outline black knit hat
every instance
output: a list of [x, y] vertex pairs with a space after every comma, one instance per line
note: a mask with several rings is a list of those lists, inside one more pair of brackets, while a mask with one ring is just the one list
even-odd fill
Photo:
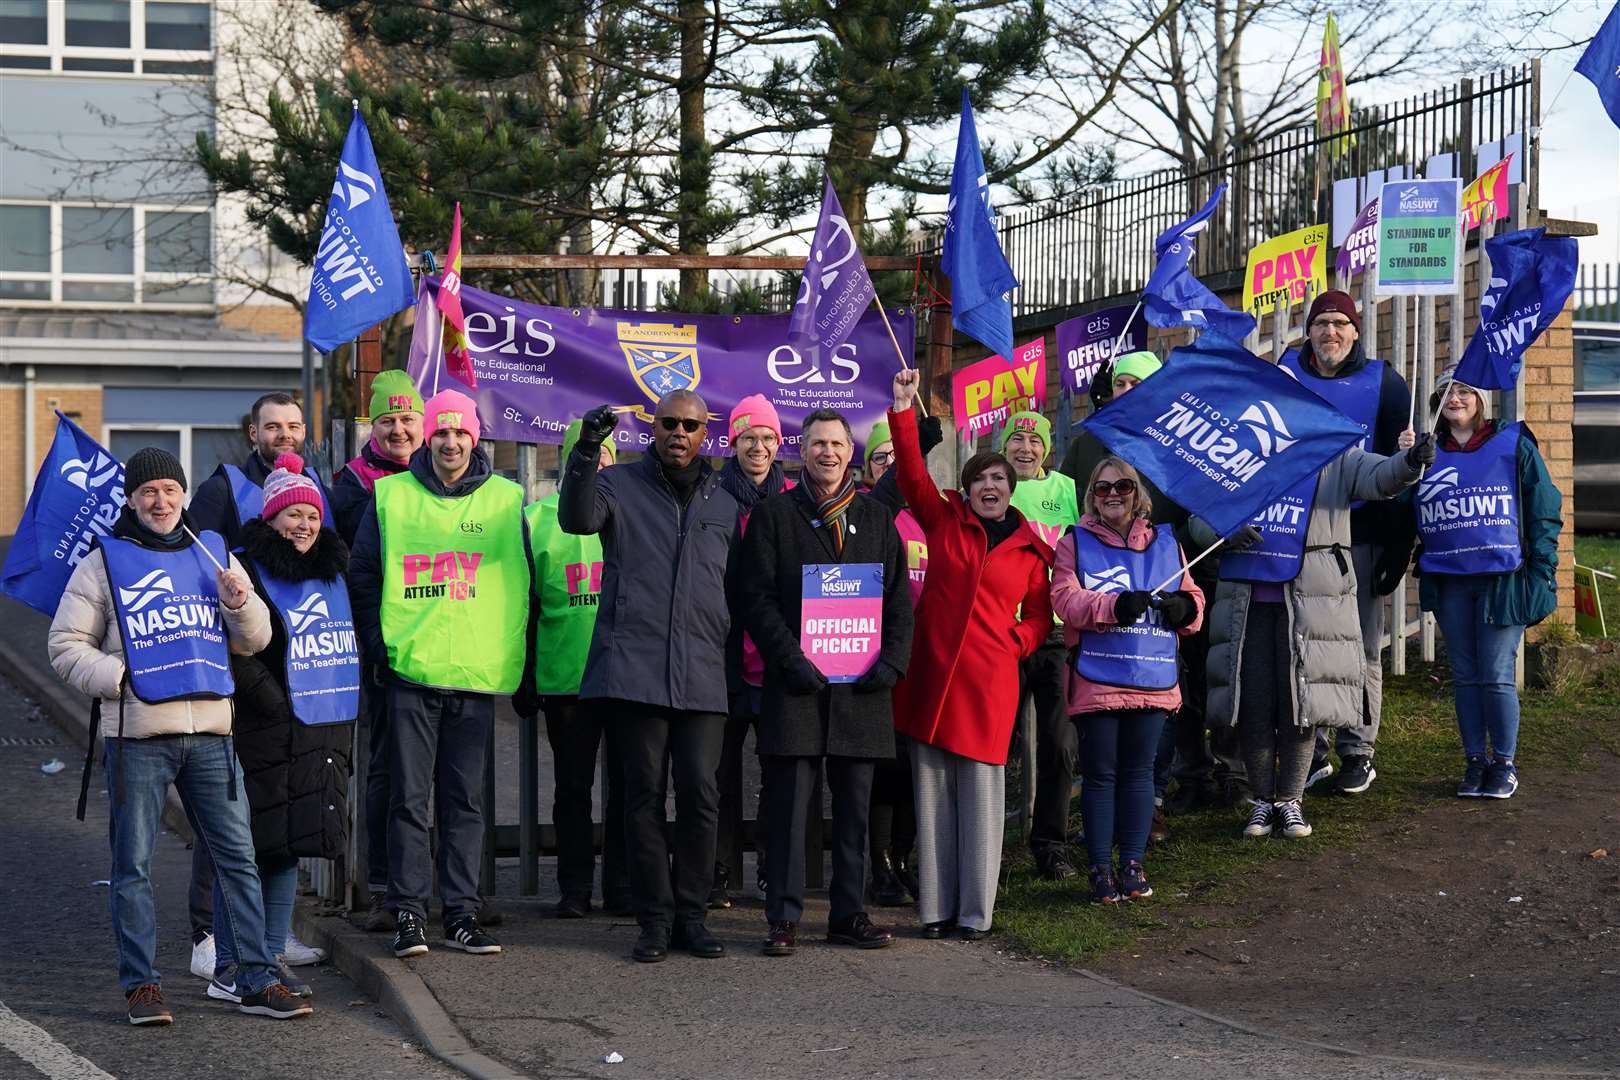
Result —
[[125, 490], [133, 493], [144, 484], [156, 480], [171, 479], [179, 483], [183, 491], [188, 488], [185, 473], [179, 460], [172, 454], [158, 447], [145, 447], [134, 453], [125, 465]]

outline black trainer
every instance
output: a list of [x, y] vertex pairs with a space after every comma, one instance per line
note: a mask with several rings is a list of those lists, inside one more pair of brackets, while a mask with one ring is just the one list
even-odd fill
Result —
[[243, 995], [238, 1006], [240, 1013], [265, 1016], [274, 1019], [291, 1019], [312, 1014], [313, 1008], [307, 1001], [299, 998], [280, 982], [273, 982], [259, 992]]
[[1057, 848], [1036, 853], [1035, 860], [1040, 875], [1048, 880], [1059, 881], [1070, 880], [1078, 876], [1078, 872], [1063, 849]]
[[1377, 775], [1370, 756], [1362, 755], [1351, 755], [1342, 759], [1340, 774], [1335, 784], [1336, 790], [1342, 794], [1359, 794], [1368, 790]]
[[449, 947], [472, 954], [495, 954], [502, 952], [502, 947], [494, 938], [481, 928], [478, 917], [474, 915], [467, 915], [446, 926], [444, 934], [445, 944]]
[[429, 951], [425, 930], [424, 920], [413, 912], [400, 910], [396, 912], [397, 927], [393, 943], [394, 954], [400, 959], [424, 954]]
[[389, 932], [397, 929], [394, 912], [384, 906], [385, 893], [373, 891], [369, 896], [368, 909], [362, 927], [368, 932]]
[[1330, 759], [1325, 753], [1313, 758], [1304, 788], [1308, 790], [1321, 781], [1332, 777], [1335, 771]]

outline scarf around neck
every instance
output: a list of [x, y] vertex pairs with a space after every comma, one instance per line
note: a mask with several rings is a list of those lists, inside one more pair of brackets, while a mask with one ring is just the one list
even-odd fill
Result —
[[809, 498], [815, 507], [817, 518], [813, 524], [826, 528], [833, 540], [835, 552], [841, 556], [847, 529], [846, 513], [856, 494], [856, 488], [851, 474], [846, 471], [840, 486], [825, 494], [806, 475], [804, 487]]

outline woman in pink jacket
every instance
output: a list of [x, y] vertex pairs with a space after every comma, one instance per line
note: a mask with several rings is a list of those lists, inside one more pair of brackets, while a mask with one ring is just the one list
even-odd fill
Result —
[[[1178, 683], [1178, 636], [1195, 633], [1202, 619], [1204, 597], [1188, 572], [1182, 571], [1176, 592], [1150, 592], [1174, 577], [1185, 561], [1169, 525], [1149, 525], [1152, 503], [1134, 467], [1111, 455], [1097, 463], [1084, 490], [1084, 514], [1058, 545], [1051, 594], [1054, 611], [1062, 620], [1069, 651], [1068, 712], [1079, 727], [1083, 778], [1082, 808], [1093, 900], [1104, 904], [1152, 895], [1142, 864], [1153, 812], [1153, 763], [1166, 715], [1181, 705]], [[1116, 883], [1112, 851], [1117, 838], [1120, 868]]]

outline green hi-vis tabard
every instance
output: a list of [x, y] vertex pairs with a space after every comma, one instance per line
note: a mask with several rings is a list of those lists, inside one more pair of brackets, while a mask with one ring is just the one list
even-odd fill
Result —
[[383, 576], [381, 623], [390, 669], [412, 682], [437, 688], [484, 693], [511, 694], [518, 689], [524, 668], [531, 571], [523, 545], [522, 489], [510, 480], [492, 475], [470, 495], [454, 498], [434, 496], [409, 471], [379, 479], [375, 486], [376, 511], [382, 544]]
[[524, 512], [528, 520], [535, 578], [540, 598], [540, 613], [536, 630], [535, 691], [542, 695], [578, 695], [596, 619], [602, 572], [602, 543], [597, 535], [574, 535], [562, 531], [557, 519], [557, 494], [529, 505]]
[[1080, 512], [1075, 481], [1061, 472], [1047, 471], [1038, 479], [1018, 480], [1010, 499], [1011, 505], [1021, 512], [1046, 544], [1054, 550], [1068, 528], [1079, 522]]

